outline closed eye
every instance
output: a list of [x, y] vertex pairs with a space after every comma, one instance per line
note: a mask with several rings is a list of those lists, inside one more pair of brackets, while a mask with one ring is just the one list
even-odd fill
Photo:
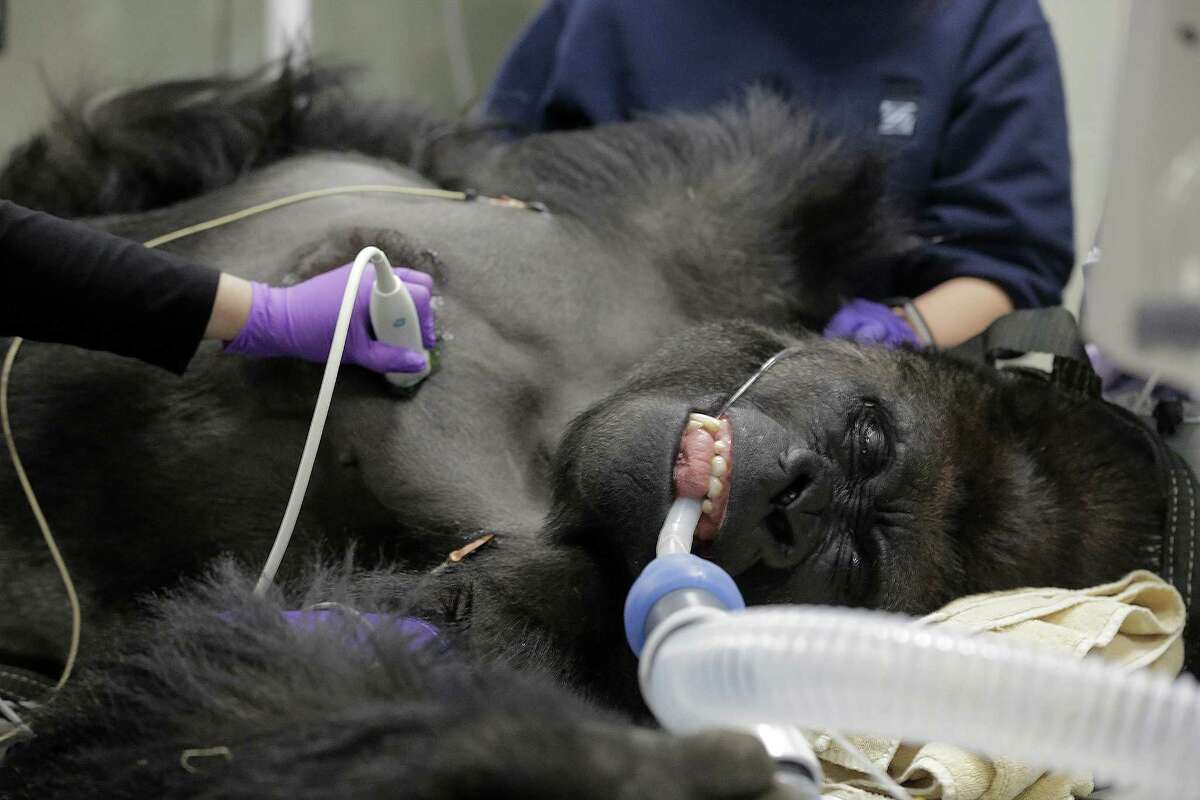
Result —
[[870, 478], [882, 471], [891, 460], [891, 445], [886, 417], [874, 401], [865, 401], [854, 418], [849, 429], [848, 443], [853, 474], [860, 479]]

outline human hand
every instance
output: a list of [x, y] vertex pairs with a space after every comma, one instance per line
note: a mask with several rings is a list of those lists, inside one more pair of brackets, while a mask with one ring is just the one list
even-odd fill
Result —
[[909, 324], [889, 307], [879, 303], [859, 298], [846, 302], [830, 321], [822, 334], [827, 338], [843, 338], [866, 344], [878, 344], [888, 347], [908, 346], [920, 350], [922, 346], [916, 333]]
[[[266, 357], [288, 356], [323, 363], [328, 357], [344, 290], [352, 265], [348, 264], [290, 287], [279, 288], [253, 283], [253, 296], [247, 321], [234, 339], [224, 346], [227, 352]], [[371, 336], [368, 307], [374, 276], [368, 272], [360, 282], [355, 300], [342, 361], [362, 366], [377, 372], [419, 372], [426, 367], [425, 358], [414, 351], [380, 342]], [[399, 267], [393, 271], [404, 282], [417, 310], [425, 348], [432, 348], [436, 344], [435, 317], [431, 305], [433, 282], [428, 274]]]

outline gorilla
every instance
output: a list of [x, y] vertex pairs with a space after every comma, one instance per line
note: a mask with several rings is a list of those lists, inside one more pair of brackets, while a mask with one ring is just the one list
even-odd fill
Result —
[[[290, 558], [269, 597], [251, 597], [249, 577], [268, 551], [295, 468], [320, 374], [317, 365], [235, 359], [204, 348], [181, 379], [117, 357], [33, 343], [15, 363], [8, 398], [16, 442], [77, 584], [84, 614], [81, 675], [30, 716], [38, 736], [11, 749], [0, 775], [4, 796], [325, 797], [787, 797], [760, 745], [737, 733], [674, 738], [648, 728], [620, 618], [625, 591], [650, 559], [666, 509], [715, 446], [725, 459], [700, 528], [696, 551], [727, 569], [750, 603], [840, 604], [923, 614], [960, 595], [1027, 585], [1089, 586], [1142, 566], [1174, 579], [1190, 605], [1194, 554], [1171, 530], [1197, 530], [1195, 482], [1178, 482], [1160, 442], [1133, 417], [1052, 380], [937, 353], [880, 350], [811, 334], [884, 263], [920, 259], [920, 248], [884, 197], [883, 161], [826, 135], [809, 115], [762, 91], [709, 113], [660, 116], [591, 130], [510, 138], [492, 127], [434, 120], [401, 107], [354, 102], [330, 71], [305, 70], [160, 85], [65, 109], [53, 126], [18, 149], [0, 177], [0, 196], [143, 240], [288, 194], [330, 186], [380, 184], [469, 189], [470, 203], [361, 192], [312, 200], [171, 243], [174, 252], [255, 280], [288, 284], [350, 260], [364, 244], [378, 244], [395, 263], [431, 272], [442, 294], [441, 368], [413, 393], [395, 394], [375, 375], [344, 369]], [[17, 612], [0, 619], [2, 672], [52, 686], [70, 638], [65, 600], [8, 462], [0, 466], [0, 601]], [[712, 415], [769, 357], [782, 357], [702, 435], [690, 414]], [[325, 602], [348, 613], [299, 627], [279, 612]], [[415, 620], [437, 629], [433, 640], [411, 635]], [[384, 615], [367, 626], [358, 610]]]

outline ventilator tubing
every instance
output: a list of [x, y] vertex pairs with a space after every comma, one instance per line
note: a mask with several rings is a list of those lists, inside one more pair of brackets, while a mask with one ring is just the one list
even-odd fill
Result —
[[765, 722], [887, 736], [916, 742], [945, 741], [995, 758], [1002, 757], [1069, 774], [1089, 773], [1121, 789], [1120, 797], [1171, 798], [1195, 797], [1200, 785], [1200, 688], [1190, 675], [1173, 682], [1161, 675], [1122, 672], [1099, 661], [1071, 660], [979, 636], [914, 625], [912, 620], [880, 612], [830, 608], [774, 606], [726, 612], [710, 608], [692, 610], [686, 625], [659, 624], [646, 640], [639, 671], [643, 697], [660, 722], [668, 729], [687, 732], [714, 726], [751, 727]]

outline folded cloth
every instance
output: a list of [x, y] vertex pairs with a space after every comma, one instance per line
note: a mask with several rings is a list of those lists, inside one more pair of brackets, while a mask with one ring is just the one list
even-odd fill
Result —
[[[1100, 657], [1124, 670], [1142, 669], [1175, 676], [1183, 665], [1183, 633], [1187, 611], [1176, 589], [1149, 571], [1138, 570], [1113, 583], [1081, 590], [1047, 588], [1012, 590], [961, 598], [920, 620], [919, 624], [953, 626], [966, 631], [1046, 648], [1069, 658]], [[1091, 776], [1062, 776], [1001, 758], [984, 758], [947, 743], [916, 745], [879, 737], [847, 737], [852, 744], [911, 793], [912, 797], [945, 800], [1069, 800], [1090, 795], [1094, 790]], [[840, 800], [885, 800], [891, 797], [863, 772], [858, 756], [848, 753], [818, 730], [809, 737], [827, 775], [822, 795]]]

